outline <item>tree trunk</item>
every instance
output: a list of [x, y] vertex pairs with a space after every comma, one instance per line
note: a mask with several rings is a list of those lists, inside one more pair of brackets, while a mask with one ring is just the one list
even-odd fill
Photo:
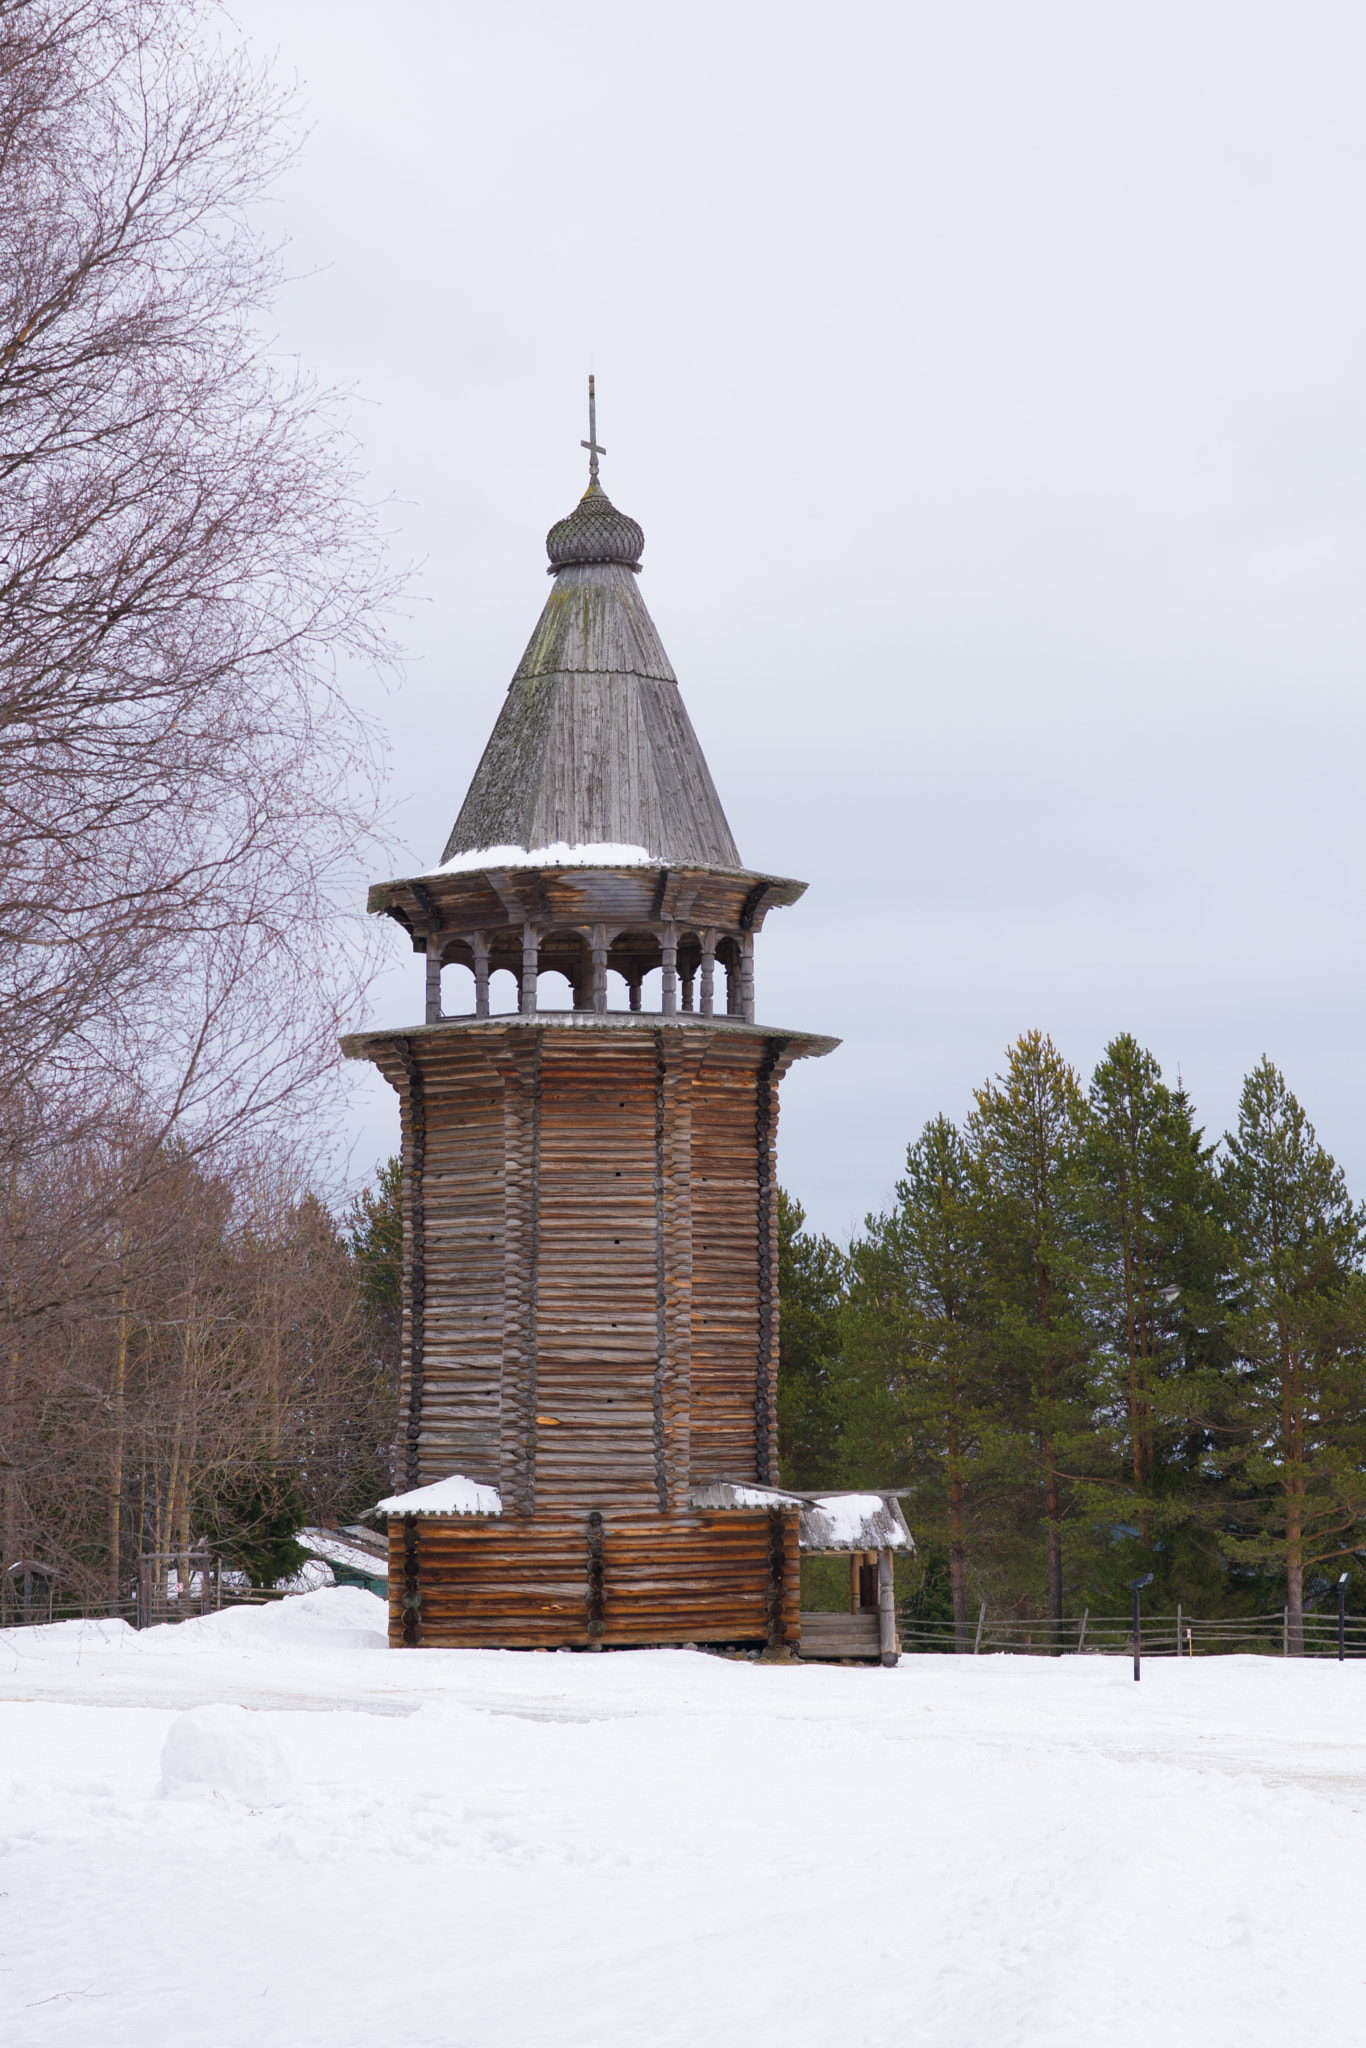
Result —
[[956, 1651], [961, 1654], [971, 1650], [971, 1632], [969, 1624], [966, 1585], [966, 1558], [964, 1534], [964, 1482], [956, 1471], [950, 1483], [950, 1555], [951, 1587]]
[[128, 1332], [126, 1291], [120, 1301], [112, 1393], [113, 1435], [110, 1477], [108, 1555], [108, 1588], [111, 1610], [116, 1613], [121, 1594], [122, 1561], [121, 1556], [121, 1527], [123, 1507], [123, 1478]]
[[1290, 1656], [1302, 1657], [1304, 1653], [1303, 1597], [1302, 1482], [1292, 1478], [1287, 1504], [1287, 1646]]
[[1047, 1510], [1048, 1592], [1050, 1618], [1055, 1625], [1061, 1622], [1063, 1615], [1062, 1547], [1060, 1520], [1060, 1495], [1051, 1437], [1045, 1443], [1047, 1486], [1046, 1506]]
[[19, 1351], [17, 1343], [12, 1342], [7, 1348], [3, 1394], [0, 1398], [0, 1422], [7, 1448], [3, 1479], [3, 1509], [0, 1518], [0, 1563], [6, 1568], [18, 1558], [19, 1478], [16, 1457], [18, 1434], [17, 1402], [19, 1371]]
[[962, 1468], [959, 1422], [959, 1392], [955, 1376], [952, 1371], [949, 1377], [947, 1431], [949, 1489], [949, 1544], [951, 1591], [956, 1653], [963, 1654], [970, 1649], [966, 1583], [965, 1508], [965, 1486]]

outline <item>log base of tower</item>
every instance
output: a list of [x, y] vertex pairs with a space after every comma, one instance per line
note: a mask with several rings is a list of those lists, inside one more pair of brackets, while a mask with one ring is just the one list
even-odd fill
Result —
[[395, 1517], [390, 1524], [390, 1642], [395, 1647], [583, 1649], [702, 1643], [796, 1650], [800, 1633], [798, 1517], [794, 1509], [779, 1512], [661, 1515], [537, 1516], [535, 1520]]

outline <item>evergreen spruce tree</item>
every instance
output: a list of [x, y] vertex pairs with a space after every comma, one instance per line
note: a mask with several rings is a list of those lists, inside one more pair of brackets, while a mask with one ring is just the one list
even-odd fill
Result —
[[1366, 1503], [1366, 1215], [1350, 1198], [1341, 1169], [1318, 1142], [1313, 1127], [1272, 1061], [1264, 1058], [1243, 1085], [1237, 1132], [1227, 1137], [1221, 1177], [1239, 1247], [1239, 1297], [1231, 1328], [1237, 1350], [1237, 1469], [1250, 1497], [1244, 1511], [1254, 1519], [1250, 1533], [1225, 1539], [1234, 1559], [1284, 1571], [1290, 1649], [1302, 1655], [1305, 1579], [1317, 1567], [1339, 1567], [1362, 1543]]
[[778, 1406], [780, 1470], [789, 1485], [817, 1488], [835, 1482], [838, 1457], [837, 1422], [831, 1393], [840, 1351], [840, 1317], [847, 1277], [847, 1258], [831, 1239], [806, 1232], [803, 1207], [780, 1188], [778, 1194], [779, 1291], [780, 1297]]
[[374, 1186], [363, 1188], [354, 1198], [344, 1220], [344, 1238], [355, 1264], [377, 1345], [397, 1347], [400, 1332], [402, 1289], [402, 1161], [396, 1154], [376, 1170]]

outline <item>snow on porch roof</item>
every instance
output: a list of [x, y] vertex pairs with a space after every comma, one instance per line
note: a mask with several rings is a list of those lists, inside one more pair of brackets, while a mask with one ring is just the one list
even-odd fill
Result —
[[329, 1532], [315, 1528], [305, 1528], [298, 1533], [297, 1542], [312, 1555], [331, 1565], [335, 1565], [375, 1580], [387, 1578], [388, 1563], [385, 1557], [364, 1549]]
[[497, 1516], [502, 1514], [501, 1496], [497, 1488], [475, 1482], [457, 1473], [406, 1493], [388, 1497], [377, 1504], [377, 1511], [391, 1515], [442, 1516], [466, 1515], [479, 1516]]
[[693, 1508], [730, 1510], [793, 1506], [799, 1509], [799, 1549], [812, 1554], [885, 1549], [915, 1550], [914, 1542], [894, 1493], [865, 1492], [815, 1495], [726, 1481], [711, 1481], [695, 1489], [689, 1499]]

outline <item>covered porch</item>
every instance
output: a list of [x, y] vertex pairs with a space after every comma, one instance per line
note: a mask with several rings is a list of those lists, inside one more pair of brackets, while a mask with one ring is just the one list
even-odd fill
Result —
[[895, 1605], [894, 1554], [914, 1555], [914, 1542], [900, 1506], [900, 1492], [867, 1490], [816, 1494], [717, 1480], [693, 1491], [692, 1503], [696, 1508], [746, 1509], [796, 1506], [798, 1510], [799, 1551], [802, 1559], [839, 1556], [848, 1560], [849, 1605], [846, 1612], [800, 1609], [797, 1655], [807, 1660], [877, 1662], [889, 1668], [898, 1662], [900, 1652]]

